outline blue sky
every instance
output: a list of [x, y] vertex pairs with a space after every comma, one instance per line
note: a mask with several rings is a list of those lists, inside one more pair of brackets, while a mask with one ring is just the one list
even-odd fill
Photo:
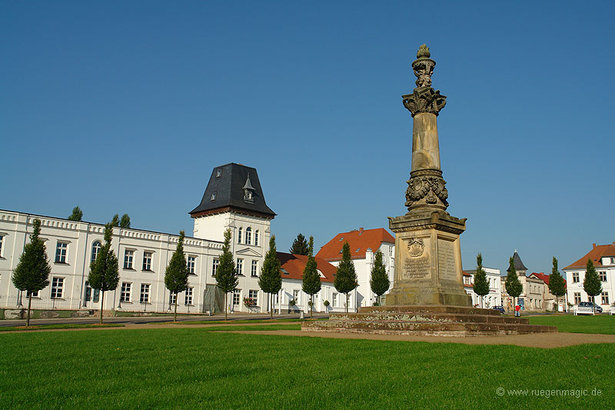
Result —
[[614, 6], [609, 2], [390, 2], [290, 2], [118, 1], [90, 2], [0, 1], [0, 74], [1, 208], [64, 217], [78, 204], [89, 221], [106, 222], [116, 213], [129, 213], [134, 227], [168, 232], [193, 231], [188, 213], [200, 200], [213, 167], [232, 161], [257, 168], [268, 204], [279, 216], [271, 224], [281, 250], [286, 250], [298, 232], [313, 236], [319, 248], [337, 233], [357, 228], [388, 227], [387, 217], [404, 214], [404, 195], [410, 168], [412, 117], [402, 106], [401, 95], [412, 90], [415, 81], [409, 66], [420, 44], [427, 43], [437, 64], [432, 84], [449, 98], [438, 119], [443, 170], [449, 192], [450, 214], [469, 219], [461, 243], [465, 269], [475, 267], [475, 255], [482, 251], [486, 265], [505, 270], [509, 256], [517, 249], [529, 270], [550, 272], [551, 256], [559, 257], [561, 267], [579, 258], [595, 243], [615, 242], [613, 108], [615, 52]]

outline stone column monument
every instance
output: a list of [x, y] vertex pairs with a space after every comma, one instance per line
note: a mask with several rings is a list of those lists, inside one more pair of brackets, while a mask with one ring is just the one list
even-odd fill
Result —
[[412, 64], [416, 79], [416, 87], [411, 94], [403, 95], [403, 104], [410, 112], [413, 118], [411, 173], [406, 192], [406, 206], [409, 211], [406, 215], [388, 219], [390, 228], [396, 234], [395, 251], [396, 253], [393, 290], [386, 296], [386, 305], [440, 305], [471, 306], [471, 297], [463, 290], [462, 275], [462, 268], [459, 237], [465, 230], [465, 219], [454, 218], [446, 211], [448, 194], [441, 171], [437, 122], [437, 116], [446, 104], [446, 97], [431, 87], [432, 82], [431, 78], [436, 64], [430, 57], [429, 49], [425, 44], [418, 49], [417, 58]]

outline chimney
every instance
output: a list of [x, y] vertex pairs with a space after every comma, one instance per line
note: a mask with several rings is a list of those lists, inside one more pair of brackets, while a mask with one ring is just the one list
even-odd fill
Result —
[[596, 244], [597, 243], [593, 243], [592, 245], [594, 250], [597, 246], [596, 245]]

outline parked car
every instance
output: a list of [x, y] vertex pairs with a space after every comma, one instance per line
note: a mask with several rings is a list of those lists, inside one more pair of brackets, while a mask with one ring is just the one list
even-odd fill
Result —
[[491, 309], [499, 311], [500, 313], [504, 313], [505, 311], [504, 307], [502, 306], [493, 306]]
[[580, 302], [578, 306], [580, 307], [584, 307], [593, 308], [596, 313], [602, 313], [603, 311], [602, 307], [595, 304], [596, 303], [590, 302]]

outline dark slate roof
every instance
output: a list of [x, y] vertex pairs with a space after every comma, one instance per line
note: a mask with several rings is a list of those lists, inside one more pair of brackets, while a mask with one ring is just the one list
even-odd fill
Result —
[[517, 252], [518, 251], [515, 251], [513, 257], [513, 261], [515, 269], [517, 272], [523, 270], [523, 271], [527, 271], [527, 267], [524, 265], [520, 257]]
[[[201, 202], [197, 207], [190, 212], [190, 215], [194, 216], [199, 213], [228, 207], [260, 214], [264, 216], [273, 218], [276, 214], [266, 204], [256, 169], [239, 164], [234, 163], [230, 163], [214, 168], [213, 170]], [[245, 199], [245, 190], [247, 187], [252, 193], [252, 200]]]

